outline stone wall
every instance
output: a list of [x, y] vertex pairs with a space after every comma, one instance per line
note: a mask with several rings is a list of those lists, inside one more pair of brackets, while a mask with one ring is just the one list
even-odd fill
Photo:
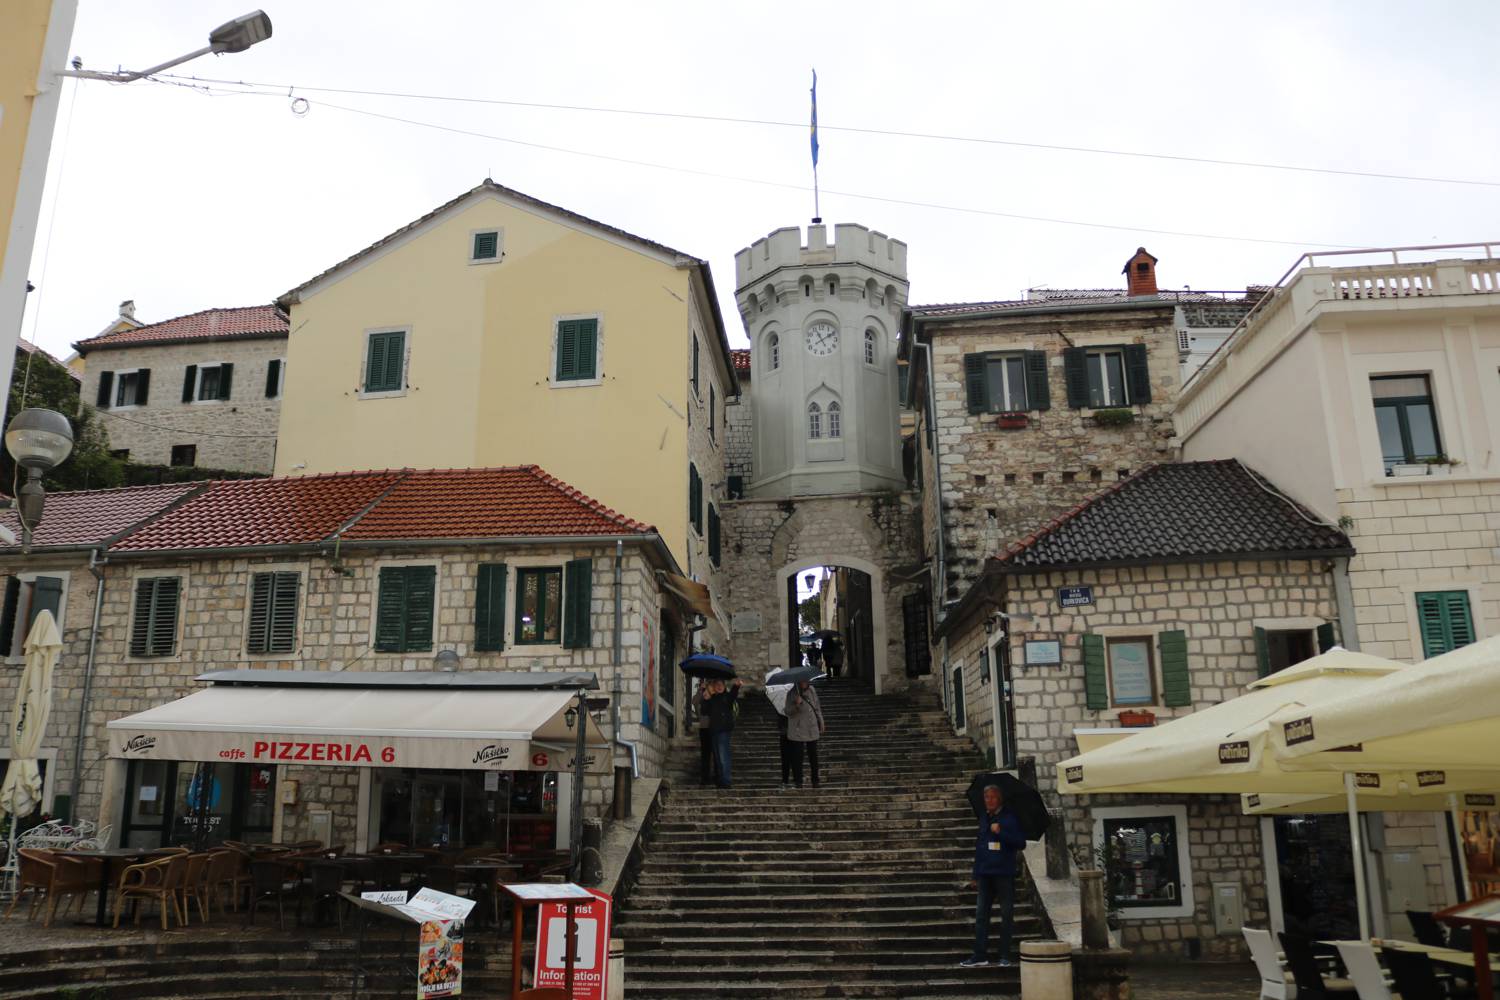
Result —
[[[274, 463], [281, 397], [266, 398], [268, 362], [287, 357], [286, 337], [278, 337], [93, 350], [86, 356], [81, 399], [90, 405], [96, 402], [101, 373], [149, 369], [151, 374], [146, 406], [99, 409], [112, 449], [128, 449], [130, 460], [143, 464], [169, 465], [173, 446], [196, 445], [196, 465], [201, 467], [270, 474]], [[231, 399], [224, 401], [181, 402], [186, 367], [233, 363]]]
[[[718, 566], [710, 558], [708, 507], [718, 509], [722, 520], [727, 490], [725, 455], [728, 432], [727, 422], [728, 398], [726, 383], [715, 356], [710, 325], [702, 320], [694, 296], [691, 325], [700, 345], [699, 390], [694, 394], [690, 377], [686, 394], [688, 437], [688, 456], [702, 477], [704, 506], [701, 532], [687, 523], [687, 564], [684, 568], [690, 578], [708, 586], [717, 605], [722, 609], [725, 584], [723, 540], [724, 534], [721, 526], [721, 558]], [[721, 649], [727, 641], [727, 622], [710, 618], [707, 627], [696, 635], [697, 648]], [[677, 685], [678, 713], [686, 711], [688, 697], [683, 690], [687, 685]]]
[[1406, 662], [1424, 659], [1416, 615], [1417, 592], [1466, 590], [1478, 637], [1500, 634], [1500, 498], [1500, 479], [1478, 479], [1443, 475], [1447, 470], [1439, 467], [1437, 474], [1337, 491], [1339, 514], [1354, 520], [1349, 533], [1358, 551], [1349, 566], [1361, 651]]
[[[598, 674], [601, 696], [619, 697], [622, 737], [638, 743], [642, 774], [660, 776], [667, 751], [666, 720], [659, 713], [652, 729], [642, 727], [643, 620], [650, 620], [654, 636], [660, 636], [661, 607], [653, 568], [639, 548], [626, 546], [622, 567], [622, 656], [618, 672], [613, 665], [613, 547], [580, 542], [572, 547], [482, 546], [425, 550], [345, 547], [336, 564], [324, 553], [278, 557], [112, 559], [105, 567], [105, 587], [91, 707], [85, 726], [84, 765], [78, 815], [118, 824], [120, 802], [100, 803], [107, 743], [104, 723], [203, 689], [193, 678], [207, 671], [241, 668], [371, 671], [432, 670], [434, 653], [449, 648], [460, 654], [462, 670], [566, 671], [587, 670]], [[592, 641], [589, 649], [509, 645], [501, 652], [474, 651], [475, 577], [479, 564], [557, 565], [582, 556], [593, 558]], [[86, 560], [38, 554], [32, 557], [12, 556], [0, 569], [2, 573], [64, 571], [69, 575], [63, 610], [64, 651], [55, 675], [55, 702], [44, 745], [58, 750], [57, 790], [63, 794], [73, 779], [71, 763], [95, 593]], [[381, 565], [437, 564], [438, 608], [432, 652], [401, 654], [376, 652], [373, 647], [373, 612]], [[253, 656], [245, 653], [245, 619], [252, 573], [288, 569], [302, 574], [296, 651], [285, 655]], [[182, 577], [178, 641], [171, 657], [136, 658], [127, 654], [135, 579], [169, 575]], [[357, 823], [340, 769], [281, 767], [277, 779], [300, 778], [302, 806], [284, 811], [286, 829], [295, 833], [309, 808], [332, 808], [336, 831]], [[585, 809], [590, 816], [603, 812], [610, 792], [610, 775], [596, 775], [586, 784]], [[0, 674], [0, 704], [11, 704], [19, 670]], [[611, 737], [607, 711], [600, 732]], [[629, 763], [621, 751], [616, 763]]]
[[886, 693], [907, 687], [900, 598], [914, 587], [894, 578], [895, 570], [908, 570], [916, 564], [916, 497], [910, 494], [868, 494], [837, 497], [749, 500], [726, 503], [725, 541], [729, 583], [725, 602], [734, 622], [729, 652], [743, 677], [759, 679], [769, 668], [788, 666], [786, 574], [825, 565], [846, 566], [871, 573], [875, 626], [875, 690]]
[[[947, 600], [957, 599], [980, 571], [984, 559], [1111, 484], [1151, 464], [1173, 460], [1171, 412], [1181, 382], [1172, 304], [1134, 310], [924, 323], [923, 330], [930, 335], [935, 373], [937, 447], [941, 450], [942, 496], [947, 558]], [[1062, 353], [1065, 348], [1138, 343], [1148, 345], [1153, 401], [1133, 407], [1135, 422], [1119, 428], [1097, 426], [1093, 410], [1068, 407]], [[964, 374], [964, 356], [974, 352], [1039, 350], [1047, 352], [1051, 409], [1031, 412], [1029, 426], [1015, 430], [1000, 430], [995, 413], [969, 414]], [[934, 501], [924, 513], [923, 534], [933, 545], [935, 505], [933, 454], [919, 434], [922, 479]], [[924, 410], [928, 403], [924, 390], [915, 403]]]
[[[1082, 646], [1084, 633], [1151, 637], [1171, 629], [1187, 633], [1192, 703], [1184, 707], [1145, 706], [1160, 723], [1236, 697], [1258, 676], [1253, 628], [1308, 629], [1337, 618], [1333, 579], [1320, 563], [1306, 560], [1261, 560], [1064, 571], [1013, 576], [996, 592], [995, 609], [1032, 618], [1011, 620], [1007, 642], [1012, 675], [1012, 702], [1017, 755], [1035, 757], [1045, 795], [1066, 810], [1070, 843], [1087, 851], [1093, 835], [1093, 807], [1171, 803], [1187, 808], [1195, 908], [1193, 917], [1125, 919], [1121, 942], [1140, 953], [1187, 955], [1188, 941], [1205, 957], [1241, 954], [1243, 939], [1215, 937], [1211, 908], [1211, 882], [1239, 881], [1249, 921], [1265, 925], [1267, 900], [1258, 819], [1242, 816], [1237, 796], [1119, 796], [1059, 797], [1055, 790], [1056, 763], [1077, 753], [1075, 729], [1117, 726], [1116, 710], [1096, 711], [1086, 708]], [[965, 732], [987, 752], [994, 743], [991, 685], [998, 682], [997, 665], [992, 662], [990, 684], [983, 683], [976, 668], [979, 650], [994, 638], [985, 636], [982, 614], [955, 623], [947, 638], [946, 677], [956, 665], [964, 668]], [[1061, 644], [1062, 666], [1024, 667], [1024, 642], [1053, 639]], [[1065, 609], [1058, 606], [1055, 592], [1062, 586], [1089, 586], [1093, 592], [1093, 605]]]
[[749, 374], [742, 371], [740, 375], [742, 395], [727, 406], [725, 414], [726, 429], [725, 446], [725, 470], [727, 476], [741, 476], [747, 488], [754, 474], [753, 406], [749, 386]]

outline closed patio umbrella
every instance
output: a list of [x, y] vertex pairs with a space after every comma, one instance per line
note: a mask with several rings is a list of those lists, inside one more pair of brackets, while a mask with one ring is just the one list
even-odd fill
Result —
[[16, 829], [20, 819], [31, 814], [42, 802], [43, 784], [37, 758], [52, 702], [52, 676], [63, 644], [52, 613], [44, 609], [36, 615], [24, 644], [25, 660], [8, 729], [11, 756], [3, 785], [0, 785], [0, 809], [11, 815], [9, 864], [15, 856]]

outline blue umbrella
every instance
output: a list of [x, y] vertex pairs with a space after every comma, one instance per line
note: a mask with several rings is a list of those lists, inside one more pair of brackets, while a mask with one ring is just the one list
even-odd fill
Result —
[[696, 653], [680, 663], [680, 668], [687, 676], [701, 679], [714, 680], [732, 679], [737, 675], [734, 666], [727, 658], [710, 653]]

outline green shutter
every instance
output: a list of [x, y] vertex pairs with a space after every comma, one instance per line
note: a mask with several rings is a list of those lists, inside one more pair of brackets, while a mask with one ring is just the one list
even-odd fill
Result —
[[1124, 347], [1125, 372], [1128, 388], [1130, 404], [1137, 405], [1151, 402], [1152, 398], [1147, 346], [1143, 344], [1131, 344]]
[[574, 378], [582, 380], [591, 380], [597, 378], [597, 319], [577, 320], [577, 358]]
[[252, 576], [249, 614], [247, 623], [246, 642], [247, 652], [251, 654], [265, 654], [268, 650], [271, 595], [274, 573], [257, 573]]
[[384, 567], [380, 569], [376, 613], [375, 647], [378, 652], [401, 652], [404, 647], [405, 630], [406, 578], [404, 567]]
[[96, 407], [100, 409], [107, 409], [111, 407], [113, 401], [114, 375], [113, 371], [101, 371], [96, 396]]
[[280, 380], [282, 361], [278, 359], [273, 359], [268, 362], [265, 390], [265, 398], [274, 398], [280, 395]]
[[989, 649], [988, 647], [984, 647], [979, 650], [978, 657], [979, 681], [982, 686], [991, 682], [991, 663]]
[[1467, 592], [1461, 591], [1419, 593], [1416, 596], [1418, 613], [1425, 657], [1432, 657], [1472, 643], [1475, 639]]
[[1073, 347], [1064, 349], [1063, 353], [1068, 407], [1076, 409], [1090, 407], [1089, 379], [1087, 367], [1087, 353], [1085, 349]]
[[1267, 630], [1261, 627], [1253, 627], [1253, 637], [1258, 677], [1264, 678], [1270, 675], [1271, 669]]
[[184, 378], [181, 402], [186, 403], [193, 402], [195, 398], [198, 369], [197, 365], [187, 365], [184, 371]]
[[288, 571], [273, 573], [272, 592], [269, 608], [268, 633], [268, 651], [275, 653], [289, 653], [296, 649], [298, 599], [301, 575], [297, 572]]
[[1086, 707], [1092, 711], [1103, 711], [1109, 707], [1109, 697], [1104, 636], [1087, 632], [1082, 637], [1082, 643], [1086, 700]]
[[405, 566], [406, 579], [405, 608], [405, 634], [402, 652], [424, 652], [432, 650], [434, 626], [434, 602], [436, 570], [435, 566]]
[[591, 610], [592, 588], [592, 561], [589, 557], [569, 561], [565, 566], [563, 621], [563, 645], [567, 648], [589, 648], [592, 643], [592, 621]]
[[372, 334], [367, 339], [367, 353], [364, 392], [382, 391], [385, 383], [385, 347], [383, 334]]
[[702, 480], [694, 464], [690, 463], [689, 505], [690, 523], [701, 536], [702, 532]]
[[144, 406], [149, 402], [150, 369], [140, 369], [136, 374], [136, 390], [135, 405]]
[[135, 589], [135, 597], [130, 644], [130, 655], [136, 657], [148, 656], [152, 597], [154, 590], [153, 579], [144, 578], [138, 580]]
[[721, 558], [721, 520], [716, 507], [710, 503], [708, 507], [708, 537], [709, 555], [712, 565], [716, 567], [720, 566]]
[[505, 610], [507, 577], [508, 567], [503, 564], [483, 564], [479, 566], [476, 586], [475, 651], [499, 651], [504, 649]]
[[12, 651], [15, 640], [15, 620], [18, 610], [21, 585], [17, 577], [11, 576], [6, 579], [3, 607], [0, 611], [0, 657], [8, 656]]
[[404, 387], [405, 335], [402, 330], [372, 334], [368, 337], [365, 387], [365, 392], [382, 392], [399, 391]]
[[63, 580], [59, 578], [39, 576], [34, 579], [32, 599], [28, 617], [28, 633], [38, 614], [44, 609], [51, 612], [60, 631], [63, 625], [60, 619], [63, 585]]
[[219, 365], [220, 369], [218, 391], [218, 399], [226, 401], [231, 400], [233, 372], [234, 366], [231, 362]]
[[1163, 688], [1163, 704], [1169, 707], [1187, 706], [1191, 704], [1191, 686], [1189, 674], [1186, 637], [1184, 631], [1169, 631], [1158, 634], [1158, 648]]
[[474, 233], [472, 260], [494, 260], [498, 254], [498, 232], [493, 231]]
[[1316, 632], [1319, 653], [1327, 652], [1335, 647], [1338, 643], [1336, 622], [1327, 622], [1318, 626]]
[[579, 334], [578, 324], [573, 321], [559, 321], [556, 330], [556, 381], [570, 381], [578, 378]]
[[1050, 409], [1050, 389], [1048, 380], [1047, 355], [1045, 351], [1028, 351], [1024, 352], [1026, 378], [1027, 409], [1041, 411]]
[[696, 333], [692, 341], [692, 360], [691, 381], [695, 397], [699, 394], [700, 345]]
[[180, 578], [174, 577], [142, 578], [137, 581], [130, 647], [130, 655], [140, 657], [170, 655], [174, 652], [179, 608]]
[[970, 414], [988, 413], [990, 407], [986, 374], [986, 355], [982, 353], [964, 355], [964, 365], [968, 410]]

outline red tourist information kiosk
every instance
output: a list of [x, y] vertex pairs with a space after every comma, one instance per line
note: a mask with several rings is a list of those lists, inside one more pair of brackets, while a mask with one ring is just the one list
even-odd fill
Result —
[[[579, 995], [573, 991], [576, 952], [571, 948], [562, 947], [563, 978], [561, 987], [540, 985], [523, 991], [521, 987], [523, 940], [522, 929], [525, 907], [558, 904], [563, 908], [563, 941], [577, 940], [577, 909], [595, 905], [598, 901], [595, 895], [585, 888], [569, 883], [507, 884], [500, 887], [514, 901], [511, 1000], [578, 1000]], [[547, 912], [545, 908], [541, 913], [542, 935], [546, 934]]]

